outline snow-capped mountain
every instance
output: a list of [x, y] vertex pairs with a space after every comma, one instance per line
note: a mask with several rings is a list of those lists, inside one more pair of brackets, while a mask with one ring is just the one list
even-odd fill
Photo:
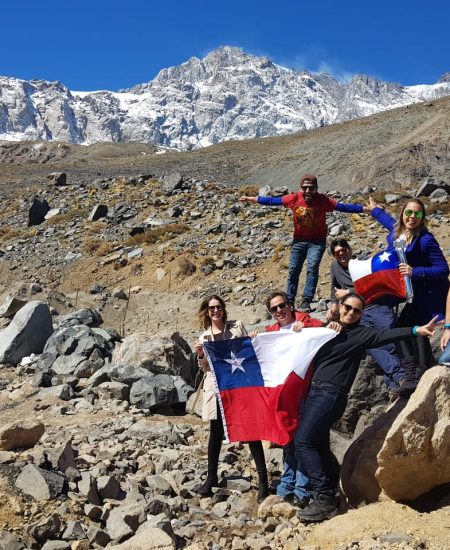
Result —
[[284, 68], [272, 62], [267, 58], [250, 55], [237, 48], [225, 46], [210, 53], [202, 59], [194, 57], [181, 65], [161, 70], [154, 80], [119, 92], [104, 91], [86, 92], [71, 91], [61, 83], [41, 80], [26, 81], [8, 77], [0, 77], [0, 140], [55, 140], [86, 144], [104, 141], [122, 142], [126, 141], [145, 142], [184, 150], [206, 146], [226, 140], [278, 135], [296, 132], [370, 115], [381, 111], [421, 101], [450, 95], [450, 79], [447, 72], [436, 84], [405, 87], [362, 75], [354, 76], [350, 83], [341, 83], [328, 74], [316, 74]]

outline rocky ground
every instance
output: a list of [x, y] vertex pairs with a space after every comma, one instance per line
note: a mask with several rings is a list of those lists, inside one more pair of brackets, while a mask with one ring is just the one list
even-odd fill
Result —
[[[249, 193], [250, 172], [233, 186], [232, 181], [240, 167], [229, 144], [187, 157], [171, 153], [155, 156], [151, 148], [134, 143], [118, 151], [118, 145], [96, 146], [96, 158], [64, 145], [9, 144], [1, 149], [0, 296], [2, 328], [10, 324], [10, 297], [27, 302], [39, 300], [49, 305], [57, 335], [50, 338], [46, 353], [16, 367], [5, 364], [0, 372], [0, 548], [73, 548], [130, 547], [137, 548], [273, 548], [330, 549], [427, 548], [441, 550], [450, 547], [448, 488], [421, 502], [396, 502], [381, 496], [379, 501], [347, 512], [319, 526], [303, 526], [296, 520], [294, 508], [271, 497], [259, 508], [255, 496], [256, 475], [245, 445], [224, 446], [220, 472], [224, 485], [212, 499], [199, 499], [192, 490], [205, 471], [207, 430], [196, 415], [183, 413], [195, 378], [189, 347], [199, 331], [195, 313], [202, 297], [214, 291], [225, 297], [232, 317], [257, 328], [268, 322], [263, 304], [268, 291], [285, 286], [292, 221], [288, 212], [238, 203], [240, 193]], [[364, 186], [332, 192], [340, 201], [365, 202], [369, 193], [394, 213], [404, 198], [425, 193], [430, 228], [450, 258], [448, 193], [443, 172], [431, 171], [434, 179], [426, 178], [423, 154], [420, 176], [388, 189], [377, 186], [378, 174]], [[387, 409], [387, 397], [380, 374], [366, 361], [356, 384], [346, 413], [334, 436], [333, 447], [340, 461], [353, 438]], [[329, 215], [330, 235], [348, 237], [356, 254], [371, 254], [383, 247], [386, 234], [369, 216]], [[323, 316], [327, 306], [330, 256], [324, 256], [313, 315]], [[51, 208], [45, 221], [28, 227], [31, 203], [36, 195]], [[274, 485], [281, 471], [281, 449], [267, 449], [267, 460]], [[164, 400], [156, 401], [154, 386], [144, 386], [139, 380], [158, 376], [165, 386]], [[397, 165], [397, 174], [412, 173], [410, 160], [401, 163], [394, 153], [386, 162]], [[333, 131], [328, 127], [296, 139], [305, 145]], [[254, 142], [239, 144], [248, 168], [254, 159]], [[261, 175], [272, 159], [260, 142], [258, 169]], [[121, 355], [113, 364], [135, 368], [110, 370], [108, 361], [122, 338]], [[85, 307], [100, 312], [102, 323], [90, 312], [72, 323], [74, 313]], [[416, 119], [435, 106], [412, 106], [403, 116], [414, 110]], [[280, 151], [293, 151], [289, 138], [280, 138]], [[433, 120], [446, 120], [443, 99]], [[4, 428], [21, 420], [32, 426], [15, 426], [11, 436]], [[371, 117], [386, 129], [387, 114]], [[124, 342], [134, 342], [136, 354], [124, 351]], [[67, 180], [48, 174], [66, 168]], [[291, 173], [304, 168], [297, 155]], [[355, 121], [352, 127], [363, 130], [368, 121]], [[43, 213], [35, 202], [32, 218]], [[147, 165], [137, 155], [153, 157]]]

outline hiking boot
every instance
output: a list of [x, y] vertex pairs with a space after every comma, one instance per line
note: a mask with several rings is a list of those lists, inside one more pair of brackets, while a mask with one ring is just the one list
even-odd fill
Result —
[[300, 509], [303, 509], [307, 507], [311, 501], [311, 497], [305, 496], [300, 498], [296, 496], [295, 495], [291, 501], [292, 506], [294, 506]]
[[193, 491], [201, 497], [205, 497], [212, 496], [213, 492], [212, 493], [212, 488], [218, 486], [218, 480], [217, 476], [212, 477], [208, 476], [203, 484], [195, 488], [194, 489]]
[[297, 517], [304, 523], [324, 521], [337, 515], [338, 513], [337, 501], [334, 495], [326, 493], [314, 493], [313, 499], [305, 508], [301, 509], [297, 512]]
[[311, 300], [310, 300], [307, 298], [303, 298], [300, 304], [299, 309], [300, 312], [307, 313], [311, 312], [311, 305], [310, 307]]
[[405, 372], [405, 377], [400, 382], [398, 386], [389, 390], [389, 395], [397, 395], [404, 398], [410, 396], [415, 390], [420, 379], [426, 368], [417, 364], [417, 359], [413, 356], [407, 356], [401, 360], [402, 366]]

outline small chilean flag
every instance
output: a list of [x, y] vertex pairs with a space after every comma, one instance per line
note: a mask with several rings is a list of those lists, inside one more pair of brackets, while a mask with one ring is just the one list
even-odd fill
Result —
[[366, 260], [351, 259], [349, 263], [349, 269], [350, 275], [354, 283], [354, 290], [366, 300], [366, 303], [370, 303], [379, 298], [388, 295], [402, 298], [406, 298], [406, 288], [404, 279], [398, 269], [399, 261], [398, 256], [395, 250], [389, 250], [378, 254]]
[[314, 357], [320, 347], [336, 335], [335, 331], [325, 328], [307, 328], [298, 333], [285, 331], [261, 333], [252, 339], [249, 337], [203, 343], [216, 386], [216, 391], [225, 431], [226, 442], [266, 440], [285, 446], [290, 440], [296, 430], [299, 403], [307, 392], [312, 371], [310, 367]]

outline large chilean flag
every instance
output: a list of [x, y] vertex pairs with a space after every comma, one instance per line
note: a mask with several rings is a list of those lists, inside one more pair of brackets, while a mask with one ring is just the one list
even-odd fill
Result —
[[398, 256], [395, 250], [389, 250], [378, 254], [366, 260], [351, 259], [349, 263], [349, 269], [350, 275], [354, 284], [354, 290], [364, 298], [368, 304], [381, 297], [389, 295], [404, 298], [406, 297], [406, 287], [404, 279], [398, 269], [399, 261]]
[[310, 366], [319, 348], [336, 335], [335, 331], [325, 328], [307, 328], [298, 333], [279, 331], [259, 334], [252, 339], [248, 337], [220, 341], [204, 342], [204, 347], [216, 385], [216, 390], [225, 430], [225, 437], [228, 442], [241, 441], [267, 440], [282, 445], [288, 444], [297, 426], [298, 407], [308, 388], [311, 371]]

